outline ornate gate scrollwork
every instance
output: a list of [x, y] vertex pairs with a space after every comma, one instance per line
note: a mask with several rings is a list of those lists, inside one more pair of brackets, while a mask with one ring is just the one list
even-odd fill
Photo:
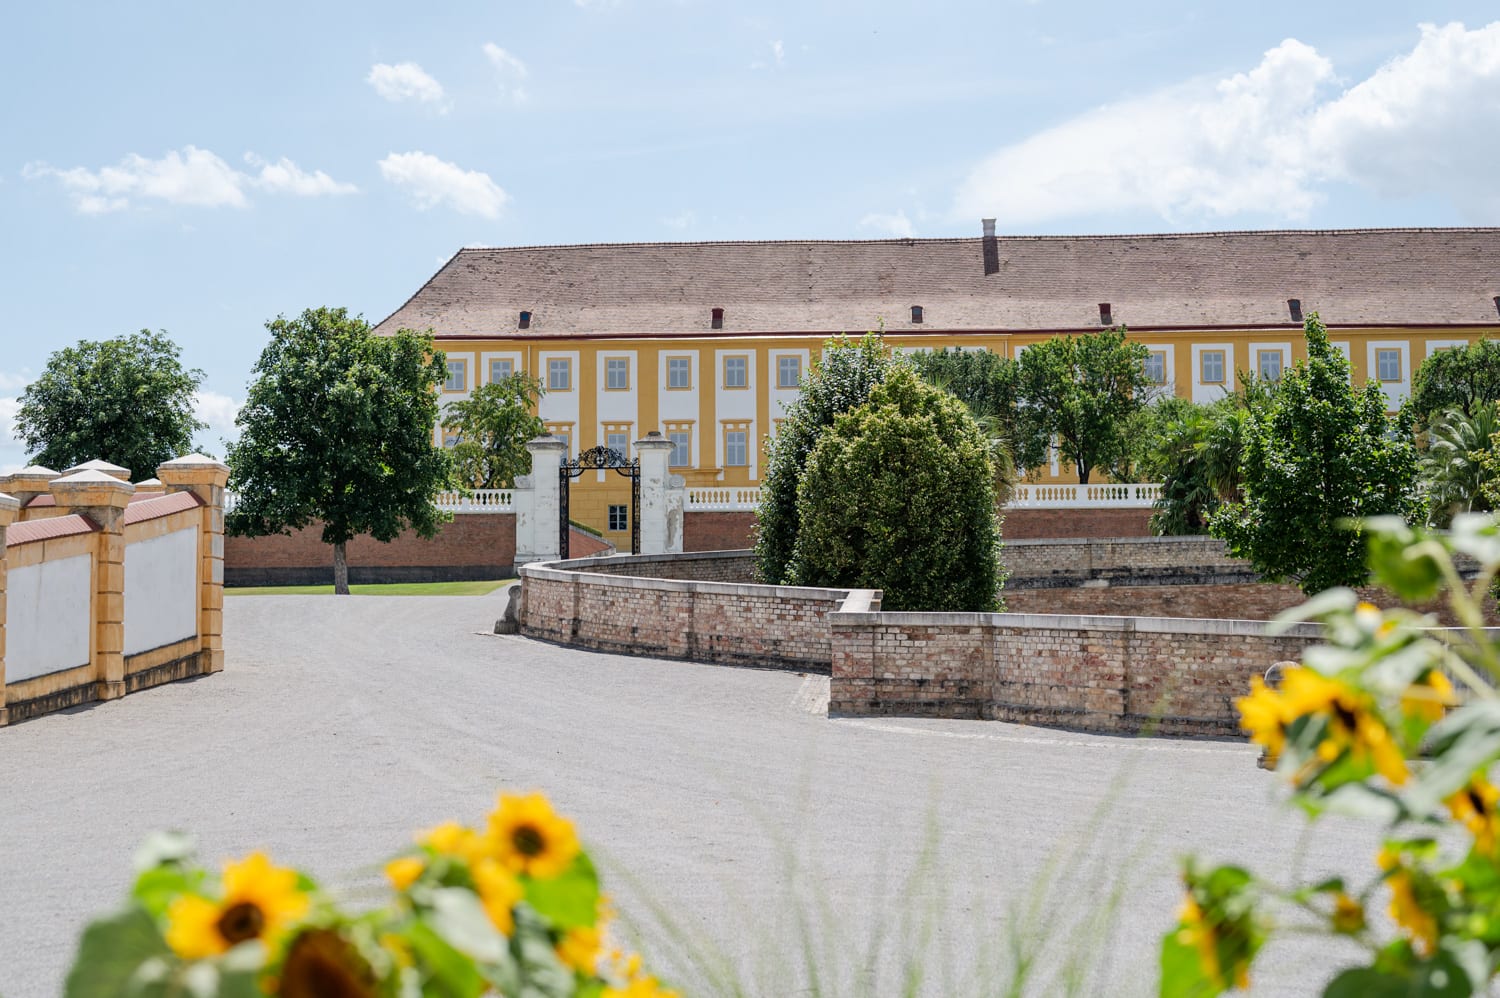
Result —
[[631, 507], [630, 512], [631, 554], [640, 554], [639, 525], [640, 485], [640, 471], [639, 458], [629, 461], [620, 451], [604, 446], [597, 446], [579, 454], [576, 459], [562, 461], [559, 468], [560, 481], [559, 500], [559, 523], [560, 557], [565, 560], [570, 557], [569, 498], [571, 481], [589, 470], [611, 470], [631, 480]]

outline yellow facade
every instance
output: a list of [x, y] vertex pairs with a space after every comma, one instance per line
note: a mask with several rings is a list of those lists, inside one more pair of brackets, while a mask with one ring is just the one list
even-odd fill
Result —
[[[682, 337], [439, 337], [438, 344], [451, 362], [462, 362], [462, 388], [456, 378], [442, 401], [455, 401], [493, 375], [520, 369], [551, 383], [540, 409], [549, 431], [567, 437], [570, 457], [592, 447], [636, 440], [653, 429], [678, 442], [686, 440], [686, 462], [674, 451], [673, 469], [691, 486], [758, 486], [765, 473], [764, 448], [795, 391], [786, 389], [788, 379], [805, 375], [827, 340], [822, 334]], [[1237, 387], [1242, 372], [1273, 375], [1306, 357], [1301, 327], [1289, 324], [1263, 328], [1152, 331], [1131, 329], [1130, 338], [1146, 345], [1154, 355], [1148, 370], [1160, 373], [1166, 390], [1205, 402]], [[1500, 335], [1500, 323], [1493, 328], [1413, 327], [1331, 328], [1330, 340], [1349, 357], [1355, 382], [1380, 381], [1394, 410], [1409, 392], [1414, 369], [1434, 351]], [[570, 517], [599, 531], [624, 550], [629, 546], [628, 518], [620, 529], [610, 529], [610, 507], [629, 507], [629, 481], [613, 472], [588, 472], [573, 482]], [[986, 349], [1009, 358], [1055, 334], [1043, 332], [920, 334], [886, 332], [885, 341], [897, 350]], [[1039, 480], [1073, 481], [1069, 468], [1043, 468]]]

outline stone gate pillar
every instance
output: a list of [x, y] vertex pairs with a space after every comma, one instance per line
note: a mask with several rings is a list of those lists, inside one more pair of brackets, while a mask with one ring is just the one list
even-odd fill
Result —
[[99, 701], [117, 699], [125, 694], [124, 649], [124, 514], [135, 486], [106, 473], [90, 470], [56, 479], [49, 486], [58, 506], [70, 513], [82, 514], [99, 526], [95, 569], [93, 661]]
[[7, 585], [6, 530], [8, 526], [15, 522], [19, 514], [20, 502], [16, 498], [0, 492], [0, 726], [6, 726], [8, 719], [6, 688], [5, 657], [5, 628], [7, 617], [6, 589]]
[[[653, 431], [634, 443], [638, 455], [640, 468], [639, 521], [640, 553], [644, 555], [669, 553], [673, 549], [670, 543], [672, 533], [669, 529], [668, 489], [671, 476], [668, 465], [673, 444], [662, 437], [658, 431]], [[681, 550], [681, 531], [680, 525], [676, 532], [676, 550]]]
[[201, 580], [199, 599], [200, 668], [207, 673], [222, 672], [224, 660], [223, 627], [224, 529], [223, 505], [229, 474], [227, 465], [195, 452], [158, 466], [157, 474], [165, 489], [175, 492], [192, 492], [206, 504], [202, 509], [199, 576]]
[[[531, 456], [532, 465], [531, 474], [518, 480], [514, 496], [516, 524], [515, 559], [515, 567], [532, 562], [557, 560], [560, 556], [559, 524], [560, 508], [559, 467], [567, 447], [563, 440], [552, 436], [540, 436], [527, 442], [526, 447]], [[522, 487], [522, 481], [526, 481], [530, 488]]]

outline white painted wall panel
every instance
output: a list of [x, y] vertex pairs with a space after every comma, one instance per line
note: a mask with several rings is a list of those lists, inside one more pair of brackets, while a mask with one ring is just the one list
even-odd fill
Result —
[[128, 544], [125, 557], [124, 628], [124, 652], [128, 656], [192, 637], [197, 633], [198, 611], [197, 571], [199, 530], [186, 528], [157, 537]]
[[12, 683], [89, 664], [92, 626], [92, 555], [85, 554], [9, 570], [7, 583], [6, 681]]

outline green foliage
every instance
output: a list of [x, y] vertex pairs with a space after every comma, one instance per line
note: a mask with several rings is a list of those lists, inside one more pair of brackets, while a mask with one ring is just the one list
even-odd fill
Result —
[[1362, 584], [1365, 575], [1360, 519], [1385, 514], [1410, 515], [1416, 451], [1410, 442], [1396, 434], [1385, 413], [1386, 397], [1374, 382], [1359, 391], [1350, 384], [1348, 361], [1330, 345], [1325, 328], [1314, 312], [1305, 322], [1308, 358], [1295, 364], [1276, 384], [1268, 399], [1252, 400], [1243, 442], [1243, 500], [1222, 506], [1210, 519], [1210, 533], [1226, 540], [1232, 553], [1247, 560], [1269, 580], [1294, 580], [1309, 594], [1334, 586]]
[[1162, 482], [1162, 491], [1151, 518], [1151, 528], [1156, 535], [1189, 535], [1206, 533], [1210, 516], [1222, 503], [1239, 499], [1241, 458], [1248, 411], [1239, 397], [1229, 397], [1207, 404], [1191, 404], [1179, 410], [1179, 415], [1163, 427], [1139, 466], [1142, 476]]
[[459, 480], [473, 488], [494, 489], [511, 487], [516, 477], [530, 472], [530, 456], [524, 445], [527, 441], [545, 433], [545, 426], [534, 411], [545, 390], [539, 379], [519, 372], [500, 380], [478, 386], [467, 399], [448, 404], [443, 411], [443, 428], [456, 433], [461, 440], [451, 451]]
[[1446, 409], [1457, 408], [1471, 416], [1476, 415], [1480, 405], [1500, 401], [1500, 342], [1482, 339], [1465, 347], [1440, 350], [1425, 360], [1414, 373], [1411, 394], [1402, 407], [1399, 421], [1403, 428], [1422, 432]]
[[878, 334], [868, 333], [856, 344], [843, 337], [826, 342], [822, 356], [804, 381], [799, 398], [787, 410], [778, 434], [768, 442], [767, 469], [757, 513], [755, 556], [757, 577], [770, 583], [785, 582], [798, 536], [797, 490], [805, 465], [820, 436], [833, 424], [836, 416], [866, 402], [871, 391], [895, 365]]
[[14, 424], [34, 463], [61, 470], [97, 458], [129, 468], [137, 479], [152, 477], [158, 465], [191, 451], [193, 434], [207, 427], [195, 417], [194, 395], [204, 376], [200, 369], [184, 369], [179, 360], [180, 349], [166, 334], [143, 329], [138, 333], [99, 342], [85, 341], [52, 353], [42, 374], [23, 391]]
[[[1484, 626], [1488, 591], [1500, 569], [1500, 527], [1492, 517], [1460, 513], [1446, 533], [1411, 527], [1395, 516], [1365, 521], [1371, 577], [1406, 602], [1424, 602], [1445, 591], [1448, 610], [1462, 627], [1435, 631], [1432, 616], [1403, 609], [1381, 611], [1346, 589], [1330, 589], [1280, 619], [1276, 627], [1311, 618], [1323, 624], [1323, 643], [1307, 648], [1301, 664], [1287, 667], [1275, 689], [1253, 678], [1249, 695], [1237, 701], [1243, 726], [1291, 788], [1292, 801], [1316, 821], [1330, 814], [1344, 819], [1330, 834], [1346, 837], [1350, 819], [1376, 825], [1384, 841], [1370, 868], [1292, 885], [1234, 867], [1202, 868], [1190, 860], [1184, 872], [1187, 894], [1179, 924], [1163, 938], [1161, 995], [1210, 995], [1253, 984], [1253, 962], [1263, 936], [1315, 934], [1345, 940], [1337, 951], [1353, 954], [1322, 991], [1325, 998], [1492, 995], [1500, 965], [1500, 793], [1491, 776], [1500, 754], [1500, 642]], [[1459, 555], [1480, 567], [1474, 580], [1463, 580], [1455, 564]]]
[[896, 367], [872, 390], [867, 403], [839, 416], [815, 445], [798, 488], [797, 511], [802, 523], [789, 572], [791, 584], [882, 589], [886, 610], [976, 611], [995, 610], [998, 590], [998, 534], [988, 442], [967, 409], [952, 396], [927, 384], [907, 367]]
[[1126, 424], [1129, 416], [1149, 403], [1156, 389], [1146, 375], [1144, 365], [1149, 353], [1144, 345], [1127, 340], [1124, 326], [1090, 335], [1058, 337], [1027, 347], [1018, 362], [1018, 439], [1026, 442], [1016, 456], [1027, 467], [1037, 467], [1042, 461], [1033, 453], [1037, 441], [1056, 437], [1061, 460], [1074, 465], [1080, 482], [1085, 484], [1094, 468], [1106, 468], [1126, 450]]
[[1475, 405], [1472, 414], [1456, 407], [1446, 409], [1429, 423], [1426, 439], [1427, 446], [1418, 463], [1418, 482], [1427, 510], [1427, 524], [1445, 527], [1456, 513], [1488, 511], [1495, 508], [1499, 468], [1493, 439], [1500, 430], [1500, 404], [1486, 402]]
[[1173, 395], [1163, 395], [1127, 416], [1122, 435], [1122, 446], [1110, 461], [1108, 471], [1111, 481], [1127, 483], [1160, 481], [1165, 474], [1162, 457], [1167, 440], [1176, 425], [1207, 407]]
[[431, 440], [438, 413], [436, 386], [447, 376], [443, 355], [435, 350], [431, 336], [402, 331], [391, 337], [375, 337], [364, 320], [341, 309], [309, 309], [293, 320], [281, 317], [266, 324], [272, 338], [253, 369], [256, 376], [237, 421], [242, 437], [229, 449], [228, 462], [239, 503], [225, 521], [228, 532], [250, 536], [283, 533], [322, 521], [322, 541], [335, 546], [336, 585], [346, 592], [348, 581], [339, 579], [344, 543], [363, 533], [388, 542], [410, 527], [423, 537], [433, 536], [445, 518], [433, 505], [434, 496], [451, 480], [448, 458]]

